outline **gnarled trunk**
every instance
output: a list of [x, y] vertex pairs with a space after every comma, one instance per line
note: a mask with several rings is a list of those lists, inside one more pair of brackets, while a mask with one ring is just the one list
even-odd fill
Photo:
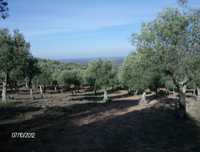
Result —
[[146, 96], [146, 92], [144, 91], [140, 100], [140, 104], [147, 104]]
[[25, 82], [25, 88], [28, 89], [29, 88], [28, 81], [27, 79]]
[[8, 74], [6, 74], [2, 85], [2, 102], [6, 102], [7, 98], [7, 84], [8, 78]]
[[179, 96], [178, 101], [176, 107], [177, 116], [180, 118], [184, 118], [186, 115], [186, 86], [182, 86], [184, 87], [178, 90]]
[[176, 86], [178, 94], [178, 100], [176, 104], [176, 115], [177, 117], [182, 119], [183, 118], [186, 116], [186, 94], [187, 84], [189, 81], [189, 79], [184, 79], [186, 80], [181, 83], [178, 83], [173, 75], [174, 74], [171, 74], [172, 78], [173, 81], [175, 86]]

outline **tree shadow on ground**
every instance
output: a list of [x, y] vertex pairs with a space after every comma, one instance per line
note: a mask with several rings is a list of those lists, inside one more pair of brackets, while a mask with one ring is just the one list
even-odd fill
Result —
[[23, 114], [27, 112], [34, 112], [39, 110], [42, 108], [36, 107], [24, 107], [26, 106], [15, 107], [16, 104], [14, 104], [10, 106], [5, 107], [7, 106], [0, 107], [0, 115], [1, 113], [0, 117], [0, 121], [6, 120], [7, 119], [11, 119], [19, 115]]
[[[131, 104], [132, 101], [127, 101], [127, 107], [122, 106], [126, 102], [114, 102], [106, 105], [98, 104], [84, 104], [63, 108], [57, 107], [48, 109], [44, 115], [22, 123], [7, 125], [1, 125], [0, 128], [0, 151], [21, 151], [19, 152], [28, 151], [43, 152], [47, 151], [58, 152], [62, 151], [73, 152], [112, 152], [110, 151], [119, 152], [131, 152], [135, 151], [140, 152], [153, 152], [157, 151], [162, 152], [193, 152], [200, 151], [200, 129], [194, 121], [188, 117], [186, 120], [179, 120], [174, 117], [174, 112], [171, 107], [165, 107], [163, 100], [163, 104], [152, 107], [139, 110], [127, 111], [126, 108], [135, 107], [136, 106]], [[92, 115], [94, 119], [115, 108], [120, 112], [121, 111], [126, 113], [119, 115], [112, 115], [112, 113], [104, 119], [98, 120], [88, 124], [80, 125], [73, 124], [73, 120], [78, 121], [80, 117], [83, 118]], [[15, 131], [36, 132], [36, 139], [11, 139], [10, 134]], [[85, 115], [85, 114], [89, 109], [92, 113]], [[59, 112], [62, 114], [55, 114]], [[79, 113], [79, 115], [75, 114]]]

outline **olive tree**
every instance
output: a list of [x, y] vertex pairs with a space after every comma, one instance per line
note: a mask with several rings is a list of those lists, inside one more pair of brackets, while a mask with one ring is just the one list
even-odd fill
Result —
[[[157, 88], [159, 88], [161, 83], [160, 82], [160, 75], [158, 71], [157, 72], [157, 68], [149, 58], [149, 55], [150, 51], [145, 52], [141, 50], [137, 50], [137, 51], [130, 54], [124, 62], [121, 69], [121, 81], [129, 90], [130, 91], [134, 91], [136, 94], [140, 92], [143, 92], [141, 100], [141, 103], [146, 103], [146, 91], [147, 89], [151, 89], [156, 92], [157, 92]], [[151, 61], [151, 65], [150, 63]]]
[[36, 82], [39, 87], [41, 97], [43, 98], [46, 90], [46, 86], [50, 85], [51, 84], [53, 80], [52, 75], [53, 69], [50, 65], [49, 62], [44, 61], [43, 63], [43, 61], [39, 61], [38, 64], [38, 66], [40, 70], [40, 74], [38, 75], [37, 76], [35, 79]]
[[74, 94], [74, 90], [76, 94], [76, 91], [79, 91], [80, 86], [82, 83], [82, 79], [81, 75], [80, 70], [72, 69], [74, 70], [63, 70], [58, 77], [58, 82], [62, 84], [66, 87], [71, 89], [73, 95]]
[[102, 88], [104, 92], [104, 97], [102, 102], [106, 102], [110, 99], [108, 99], [107, 91], [110, 86], [112, 86], [113, 80], [114, 79], [116, 75], [115, 71], [113, 67], [113, 63], [111, 61], [107, 60], [104, 60], [100, 59], [95, 61], [90, 62], [87, 69], [86, 70], [86, 74], [88, 78], [94, 87], [95, 93], [97, 88]]
[[2, 90], [2, 101], [6, 102], [7, 87], [8, 79], [11, 72], [15, 69], [19, 67], [24, 65], [29, 54], [30, 44], [26, 42], [22, 34], [17, 31], [17, 30], [13, 32], [13, 34], [8, 31], [10, 30], [5, 29], [1, 29], [0, 32], [0, 70], [3, 76], [2, 85], [3, 83]]
[[22, 69], [24, 73], [24, 77], [28, 80], [28, 87], [30, 91], [30, 96], [32, 100], [33, 98], [33, 93], [32, 82], [34, 78], [36, 75], [40, 74], [40, 70], [38, 66], [38, 60], [31, 55], [29, 55], [26, 60], [26, 63]]
[[86, 84], [88, 84], [94, 91], [95, 96], [97, 92], [97, 89], [101, 88], [99, 87], [97, 82], [98, 76], [97, 70], [100, 69], [101, 65], [100, 66], [101, 62], [93, 61], [89, 63], [87, 69], [86, 69], [84, 74], [84, 78], [86, 82]]
[[191, 10], [187, 12], [183, 12], [177, 9], [173, 8], [168, 8], [160, 13], [157, 18], [153, 21], [148, 23], [143, 26], [141, 32], [136, 36], [137, 48], [139, 50], [150, 51], [154, 52], [150, 58], [153, 58], [159, 67], [160, 71], [171, 78], [171, 80], [175, 86], [177, 91], [179, 95], [179, 99], [178, 101], [179, 105], [179, 109], [184, 117], [186, 110], [185, 106], [186, 100], [185, 98], [186, 88], [188, 84], [192, 79], [191, 75], [192, 71], [192, 68], [189, 63], [200, 53], [199, 47], [200, 43], [199, 31], [200, 27], [200, 15], [199, 11], [195, 10]]

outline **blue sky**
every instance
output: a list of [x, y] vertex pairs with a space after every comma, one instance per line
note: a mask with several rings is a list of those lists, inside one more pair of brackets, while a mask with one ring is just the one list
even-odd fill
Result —
[[[8, 0], [10, 11], [10, 18], [0, 22], [0, 28], [5, 27], [11, 29], [19, 29], [24, 34], [26, 39], [31, 43], [31, 51], [34, 56], [45, 58], [57, 59], [70, 58], [103, 57], [110, 57], [125, 56], [135, 48], [130, 44], [131, 34], [139, 32], [141, 24], [151, 20], [156, 17], [157, 13], [161, 11], [163, 8], [176, 6], [176, 0], [53, 0]], [[200, 7], [200, 0], [189, 0], [189, 5], [193, 7]]]

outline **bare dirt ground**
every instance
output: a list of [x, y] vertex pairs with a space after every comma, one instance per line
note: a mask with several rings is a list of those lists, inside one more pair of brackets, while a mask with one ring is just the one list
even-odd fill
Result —
[[[101, 94], [96, 98], [90, 93], [86, 94], [82, 92], [78, 95], [73, 96], [69, 93], [53, 94], [47, 94], [44, 99], [40, 99], [38, 95], [34, 101], [30, 100], [27, 95], [21, 94], [16, 96], [13, 104], [7, 107], [0, 107], [0, 152], [7, 152], [11, 151], [16, 152], [85, 152], [200, 152], [200, 129], [195, 120], [188, 118], [184, 120], [175, 119], [173, 105], [174, 100], [166, 97], [149, 99], [149, 104], [143, 105], [138, 105], [140, 96], [127, 96], [127, 91], [118, 91], [111, 94], [113, 101], [103, 104], [97, 103], [95, 102], [101, 98]], [[36, 139], [16, 139], [11, 138], [11, 132], [36, 132]]]

